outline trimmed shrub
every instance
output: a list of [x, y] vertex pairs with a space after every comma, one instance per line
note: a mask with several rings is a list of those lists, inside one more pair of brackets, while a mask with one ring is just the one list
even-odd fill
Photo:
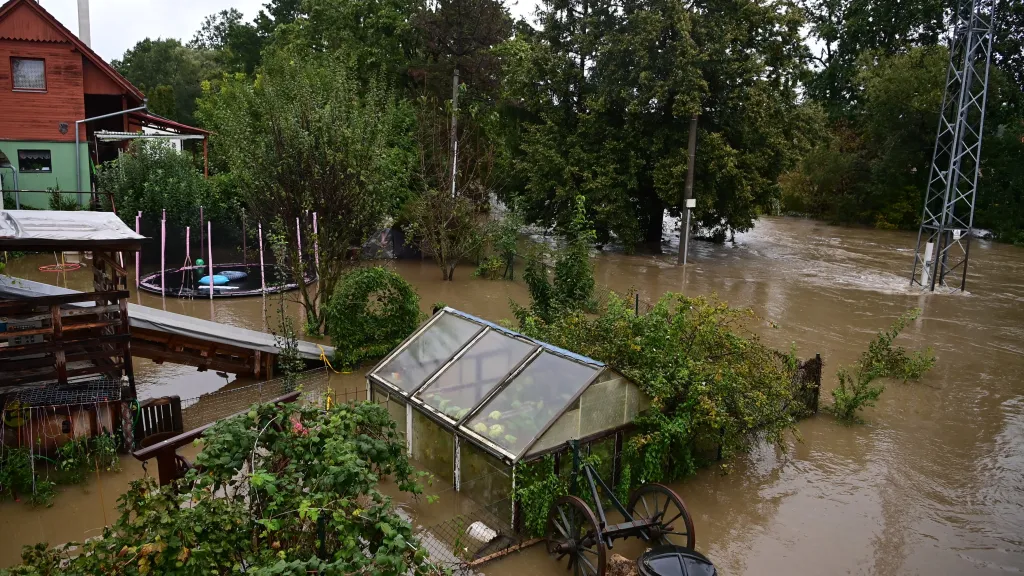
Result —
[[343, 366], [352, 367], [365, 360], [382, 357], [414, 331], [420, 321], [419, 297], [411, 285], [396, 273], [379, 266], [355, 269], [344, 276], [326, 307], [326, 331], [336, 349], [335, 359]]

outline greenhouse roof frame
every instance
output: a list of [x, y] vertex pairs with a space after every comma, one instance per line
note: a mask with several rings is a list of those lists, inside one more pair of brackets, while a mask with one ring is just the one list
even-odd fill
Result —
[[[511, 465], [529, 456], [532, 448], [602, 375], [613, 371], [604, 363], [529, 337], [465, 312], [446, 307], [436, 313], [367, 373], [367, 382], [388, 393], [400, 396], [404, 402], [446, 430], [471, 442], [493, 456]], [[484, 409], [496, 407], [505, 410], [506, 418], [514, 420], [519, 410], [519, 423], [525, 431], [522, 440], [510, 434], [503, 434], [503, 425], [495, 424], [497, 409], [485, 415]], [[533, 398], [553, 391], [562, 393], [544, 409], [544, 397], [524, 410], [516, 407], [517, 400], [506, 402], [504, 396]], [[474, 366], [477, 372], [468, 385], [463, 383], [465, 370]], [[471, 404], [465, 408], [446, 404], [467, 401]], [[535, 384], [548, 382], [557, 377], [558, 386]], [[486, 370], [491, 370], [491, 376], [480, 376]]]

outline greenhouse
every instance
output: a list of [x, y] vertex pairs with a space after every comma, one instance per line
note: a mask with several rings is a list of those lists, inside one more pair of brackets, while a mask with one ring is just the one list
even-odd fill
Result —
[[514, 466], [562, 450], [570, 438], [593, 446], [606, 439], [605, 446], [616, 456], [622, 444], [621, 434], [650, 402], [636, 385], [605, 364], [528, 337], [460, 311], [448, 307], [436, 313], [367, 374], [368, 392], [373, 401], [386, 403], [401, 432], [405, 434], [410, 456], [481, 503], [492, 503], [510, 496]]

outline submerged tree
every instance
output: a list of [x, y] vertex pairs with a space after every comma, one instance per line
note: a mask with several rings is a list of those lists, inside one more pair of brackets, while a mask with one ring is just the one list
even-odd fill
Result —
[[[395, 101], [385, 83], [374, 81], [361, 87], [344, 55], [281, 51], [267, 56], [254, 83], [237, 77], [224, 82], [217, 91], [209, 90], [200, 105], [200, 113], [213, 130], [243, 193], [248, 209], [287, 241], [286, 267], [298, 287], [307, 318], [307, 332], [321, 333], [324, 319], [319, 300], [331, 294], [350, 260], [351, 249], [361, 246], [399, 199], [406, 196], [413, 155], [408, 130], [411, 115]], [[318, 220], [317, 236], [313, 238], [310, 214], [316, 212]], [[309, 286], [303, 279], [315, 274], [319, 281]], [[314, 240], [320, 255], [314, 254]]]
[[457, 140], [453, 138], [445, 108], [432, 99], [423, 98], [420, 102], [419, 154], [420, 158], [419, 178], [420, 194], [409, 203], [407, 212], [411, 225], [411, 231], [425, 253], [429, 253], [441, 269], [443, 280], [450, 281], [459, 262], [479, 252], [485, 239], [486, 214], [484, 214], [494, 183], [495, 172], [494, 147], [484, 139], [473, 137], [473, 131], [461, 131]]

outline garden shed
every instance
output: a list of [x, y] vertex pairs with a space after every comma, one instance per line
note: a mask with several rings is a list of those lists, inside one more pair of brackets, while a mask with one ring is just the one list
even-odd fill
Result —
[[400, 431], [405, 434], [410, 456], [478, 502], [489, 504], [510, 496], [515, 466], [561, 450], [570, 438], [592, 445], [602, 440], [616, 456], [622, 444], [621, 434], [650, 402], [635, 384], [605, 364], [531, 338], [469, 314], [447, 307], [437, 312], [367, 374], [368, 392], [372, 400], [386, 404]]

